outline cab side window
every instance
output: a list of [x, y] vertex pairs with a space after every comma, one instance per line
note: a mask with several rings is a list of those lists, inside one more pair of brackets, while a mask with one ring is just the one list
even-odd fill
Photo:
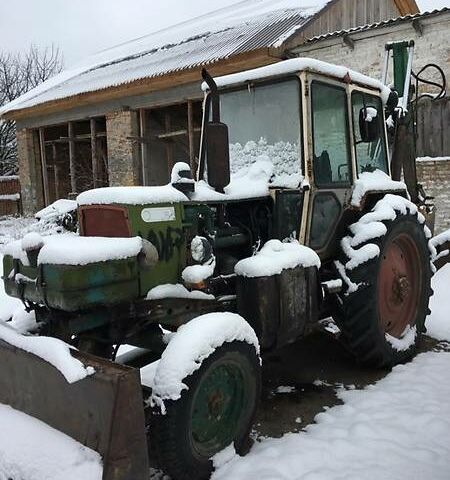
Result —
[[347, 97], [345, 89], [318, 82], [312, 82], [312, 121], [313, 125], [314, 175], [316, 185], [320, 187], [334, 187], [339, 185], [346, 186], [350, 183], [351, 174], [348, 118], [347, 111]]
[[[371, 172], [378, 169], [388, 174], [388, 170], [384, 129], [384, 120], [382, 103], [380, 98], [360, 92], [353, 92], [352, 97], [353, 118], [355, 145], [358, 175], [365, 172]], [[375, 139], [371, 141], [366, 141], [362, 137], [360, 124], [362, 120], [371, 123], [375, 121], [378, 125], [379, 136]]]

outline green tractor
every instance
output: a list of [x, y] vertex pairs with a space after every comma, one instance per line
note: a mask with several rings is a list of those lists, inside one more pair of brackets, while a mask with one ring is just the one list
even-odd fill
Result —
[[[148, 478], [148, 453], [173, 480], [209, 479], [215, 454], [232, 444], [241, 455], [251, 447], [249, 437], [261, 390], [261, 357], [299, 339], [315, 329], [321, 320], [333, 316], [341, 331], [341, 339], [359, 362], [376, 367], [390, 367], [411, 358], [425, 329], [436, 244], [430, 243], [433, 206], [420, 196], [416, 178], [409, 176], [409, 193], [399, 174], [415, 161], [409, 144], [397, 145], [399, 135], [407, 143], [412, 137], [397, 107], [399, 97], [380, 82], [350, 70], [308, 59], [292, 59], [277, 64], [213, 80], [204, 70], [204, 115], [198, 168], [194, 175], [187, 164], [175, 164], [170, 185], [158, 187], [124, 187], [96, 189], [78, 196], [79, 235], [67, 234], [48, 237], [29, 236], [8, 246], [3, 260], [5, 292], [22, 300], [28, 310], [36, 313], [36, 326], [30, 336], [21, 336], [0, 324], [0, 401], [34, 416], [99, 452], [104, 460], [104, 480], [138, 480]], [[60, 348], [87, 374], [68, 378], [52, 351]], [[392, 160], [386, 125], [387, 116], [397, 122]], [[132, 346], [126, 354], [117, 355], [120, 345]], [[393, 180], [390, 169], [400, 172]]]

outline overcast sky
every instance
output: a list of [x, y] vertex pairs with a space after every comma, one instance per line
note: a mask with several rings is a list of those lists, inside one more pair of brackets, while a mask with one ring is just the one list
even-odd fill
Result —
[[[69, 66], [90, 54], [165, 27], [238, 2], [238, 0], [30, 0], [0, 0], [0, 50], [11, 51], [20, 51], [28, 48], [31, 43], [41, 47], [54, 44], [60, 47], [64, 55], [65, 65]], [[426, 10], [450, 6], [450, 0], [418, 0], [419, 7]]]

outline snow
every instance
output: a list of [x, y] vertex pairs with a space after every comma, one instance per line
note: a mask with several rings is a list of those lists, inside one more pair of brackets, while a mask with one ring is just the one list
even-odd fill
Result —
[[40, 234], [36, 232], [32, 232], [28, 233], [22, 238], [21, 243], [21, 247], [24, 251], [37, 249], [42, 247], [44, 243], [44, 241]]
[[214, 295], [208, 294], [204, 292], [200, 291], [190, 291], [184, 286], [180, 284], [166, 284], [164, 285], [160, 285], [154, 288], [148, 292], [147, 297], [148, 300], [155, 300], [169, 298], [176, 298], [196, 300], [213, 300], [215, 299]]
[[428, 157], [419, 157], [415, 160], [418, 162], [427, 162], [431, 161], [438, 162], [445, 162], [450, 161], [450, 157], [432, 157], [426, 156]]
[[[137, 39], [100, 52], [87, 58], [78, 64], [64, 71], [7, 105], [0, 108], [0, 116], [9, 111], [31, 107], [42, 103], [65, 98], [114, 86], [123, 85], [143, 78], [152, 78], [209, 63], [251, 50], [255, 37], [258, 41], [257, 46], [269, 48], [291, 29], [294, 21], [296, 25], [325, 6], [328, 0], [308, 0], [303, 7], [298, 0], [246, 0], [203, 16], [150, 34]], [[275, 29], [270, 27], [276, 25]]]
[[282, 242], [278, 240], [269, 240], [262, 248], [262, 249], [253, 256], [242, 260], [236, 264], [235, 271], [236, 275], [252, 278], [269, 276], [281, 274], [283, 270], [299, 267], [315, 267], [320, 268], [320, 260], [317, 254], [311, 249], [302, 245], [297, 241]]
[[136, 205], [154, 204], [175, 203], [189, 200], [183, 193], [176, 189], [170, 184], [163, 186], [159, 186], [141, 187], [137, 186], [129, 187], [106, 187], [97, 189], [89, 190], [80, 194], [77, 198], [77, 203], [80, 205], [115, 204]]
[[3, 280], [1, 278], [3, 275], [3, 256], [0, 254], [0, 322], [4, 322], [8, 321], [16, 314], [18, 315], [24, 312], [24, 307], [22, 302], [18, 299], [9, 296], [5, 293]]
[[378, 114], [378, 112], [376, 108], [372, 107], [366, 107], [366, 114], [365, 121], [371, 123], [373, 119], [377, 118]]
[[45, 243], [38, 255], [38, 264], [79, 265], [85, 265], [93, 263], [124, 259], [137, 256], [142, 248], [142, 241], [141, 237], [127, 238], [82, 237], [74, 235], [56, 235], [58, 236], [45, 237]]
[[101, 480], [103, 467], [100, 455], [92, 450], [82, 445], [66, 435], [50, 427], [44, 423], [34, 418], [0, 403], [0, 423], [1, 427], [0, 444], [0, 479], [9, 480]]
[[403, 352], [407, 350], [414, 345], [416, 338], [417, 334], [417, 330], [416, 326], [412, 327], [408, 325], [405, 330], [399, 339], [388, 334], [385, 334], [386, 339], [393, 349], [399, 352]]
[[60, 199], [49, 205], [35, 214], [35, 218], [39, 220], [41, 219], [58, 217], [77, 209], [77, 202], [73, 200], [64, 199]]
[[191, 169], [190, 167], [187, 163], [183, 162], [177, 162], [172, 169], [171, 176], [171, 184], [178, 183], [194, 183], [194, 180], [191, 178], [186, 178], [181, 175], [182, 172], [187, 172], [191, 173]]
[[12, 175], [8, 176], [0, 176], [0, 183], [4, 182], [17, 181], [19, 180], [19, 176], [17, 175]]
[[353, 270], [362, 264], [370, 260], [379, 256], [380, 252], [378, 245], [371, 243], [367, 243], [360, 247], [360, 245], [370, 240], [384, 236], [387, 232], [387, 228], [383, 222], [389, 220], [393, 220], [397, 217], [398, 213], [404, 214], [417, 214], [420, 223], [424, 225], [425, 219], [418, 211], [417, 206], [410, 201], [402, 197], [390, 194], [386, 194], [382, 199], [378, 201], [373, 210], [362, 217], [354, 224], [349, 227], [352, 234], [343, 238], [341, 242], [342, 249], [349, 259], [345, 266], [346, 270]]
[[375, 170], [374, 172], [365, 172], [360, 174], [358, 179], [355, 181], [353, 189], [351, 204], [356, 207], [361, 207], [361, 202], [368, 191], [380, 192], [390, 191], [399, 192], [406, 192], [408, 187], [402, 182], [393, 181], [387, 174], [379, 170]]
[[20, 199], [20, 194], [18, 193], [14, 194], [1, 194], [0, 197], [0, 201], [19, 201]]
[[160, 407], [163, 413], [165, 412], [164, 400], [178, 400], [181, 396], [182, 391], [188, 388], [183, 381], [201, 367], [202, 362], [224, 344], [235, 341], [242, 341], [254, 346], [255, 350], [259, 355], [259, 344], [255, 332], [247, 322], [239, 315], [227, 312], [206, 314], [194, 319], [187, 324], [180, 327], [163, 353], [158, 365], [153, 381], [152, 401]]
[[232, 185], [236, 175], [246, 175], [253, 166], [259, 162], [272, 165], [272, 171], [268, 170], [270, 174], [268, 182], [272, 187], [276, 187], [297, 188], [303, 179], [301, 172], [300, 150], [299, 145], [280, 141], [273, 145], [269, 144], [265, 138], [260, 138], [258, 142], [250, 141], [243, 146], [240, 143], [230, 144], [230, 168], [232, 176]]
[[430, 307], [432, 314], [428, 316], [426, 322], [427, 334], [439, 340], [446, 340], [450, 341], [450, 318], [449, 314], [450, 310], [450, 295], [448, 294], [450, 287], [450, 264], [445, 266], [436, 273], [432, 280], [432, 287], [434, 294], [430, 301]]
[[[343, 80], [348, 74], [353, 82], [358, 83], [379, 90], [381, 93], [383, 102], [386, 103], [391, 91], [389, 87], [385, 86], [382, 82], [342, 66], [335, 65], [314, 59], [305, 57], [286, 60], [266, 66], [246, 71], [214, 78], [219, 88], [228, 87], [248, 82], [266, 78], [295, 73], [301, 71], [308, 71], [331, 76]], [[204, 91], [208, 90], [207, 84], [204, 82], [201, 87]]]
[[0, 322], [0, 339], [11, 345], [21, 349], [29, 353], [36, 355], [57, 368], [69, 383], [73, 383], [83, 379], [94, 373], [93, 367], [85, 367], [83, 363], [73, 357], [70, 353], [71, 346], [58, 339], [47, 337], [40, 337], [26, 336], [19, 333], [6, 323]]
[[317, 415], [314, 424], [307, 426], [303, 432], [286, 435], [280, 439], [265, 439], [255, 444], [247, 457], [235, 456], [220, 466], [212, 476], [212, 480], [245, 480], [249, 478], [299, 480], [374, 480], [385, 479], [394, 480], [417, 479], [447, 480], [450, 464], [450, 386], [447, 378], [450, 367], [450, 353], [429, 352], [418, 356], [412, 363], [395, 367], [387, 377], [363, 390], [338, 390], [338, 396], [344, 403]]
[[194, 285], [202, 283], [213, 275], [216, 264], [214, 256], [210, 261], [202, 265], [192, 265], [188, 266], [183, 270], [182, 274], [182, 278], [185, 283], [189, 285]]

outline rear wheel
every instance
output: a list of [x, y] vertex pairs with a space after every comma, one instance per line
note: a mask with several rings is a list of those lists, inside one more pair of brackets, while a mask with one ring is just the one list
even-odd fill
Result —
[[245, 342], [236, 341], [224, 344], [202, 362], [201, 367], [182, 382], [189, 388], [183, 391], [180, 399], [175, 401], [165, 401], [166, 414], [162, 414], [158, 407], [153, 408], [150, 422], [149, 441], [151, 448], [164, 472], [170, 475], [173, 480], [201, 480], [210, 478], [213, 467], [211, 459], [215, 454], [232, 444], [238, 453], [244, 453], [249, 444], [249, 437], [260, 395], [261, 383], [259, 358], [253, 346]]
[[342, 309], [338, 315], [343, 339], [351, 351], [360, 362], [371, 366], [382, 367], [389, 367], [408, 360], [415, 354], [421, 334], [425, 331], [425, 319], [429, 312], [429, 299], [432, 293], [431, 286], [431, 269], [427, 238], [416, 214], [398, 214], [395, 220], [384, 220], [387, 232], [383, 237], [369, 240], [358, 246], [359, 250], [369, 243], [379, 247], [379, 255], [351, 269], [344, 267], [350, 258], [343, 253], [341, 260], [341, 273], [352, 286], [341, 297]]

